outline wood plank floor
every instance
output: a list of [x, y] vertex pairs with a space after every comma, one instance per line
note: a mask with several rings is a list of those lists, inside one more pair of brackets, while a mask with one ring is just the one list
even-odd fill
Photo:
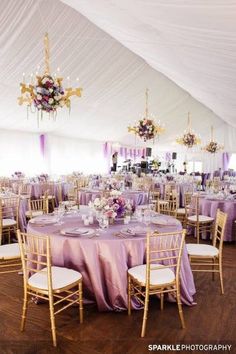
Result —
[[25, 333], [21, 333], [19, 329], [22, 300], [22, 276], [17, 274], [1, 275], [0, 300], [0, 354], [41, 354], [45, 353], [88, 354], [142, 354], [149, 353], [148, 344], [165, 343], [163, 344], [178, 343], [214, 344], [219, 343], [232, 344], [233, 348], [230, 353], [236, 353], [236, 244], [225, 244], [224, 249], [224, 271], [225, 295], [221, 296], [218, 278], [213, 282], [210, 275], [201, 273], [195, 274], [195, 281], [197, 292], [195, 298], [197, 305], [192, 307], [184, 306], [184, 313], [187, 329], [181, 330], [176, 304], [166, 303], [163, 313], [159, 309], [159, 300], [151, 301], [148, 320], [147, 335], [144, 340], [139, 337], [141, 328], [142, 316], [142, 311], [133, 311], [132, 316], [128, 317], [126, 312], [116, 313], [99, 313], [94, 305], [86, 305], [84, 311], [84, 323], [79, 325], [78, 308], [71, 308], [57, 316], [57, 327], [58, 345], [56, 349], [52, 347], [48, 308], [46, 304], [35, 305], [33, 302], [29, 307]]

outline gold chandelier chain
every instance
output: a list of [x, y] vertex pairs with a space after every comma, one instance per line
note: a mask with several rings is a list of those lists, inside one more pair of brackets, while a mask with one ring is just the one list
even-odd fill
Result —
[[49, 64], [50, 58], [49, 41], [48, 33], [46, 33], [44, 39], [44, 47], [45, 63], [45, 74], [50, 74], [50, 62]]
[[150, 89], [146, 88], [145, 97], [146, 98], [145, 101], [145, 118], [148, 118], [149, 113], [148, 104], [149, 94], [149, 90]]

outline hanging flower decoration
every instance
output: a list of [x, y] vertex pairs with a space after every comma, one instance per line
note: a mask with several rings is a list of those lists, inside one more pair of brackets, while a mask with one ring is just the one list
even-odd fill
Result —
[[213, 140], [213, 127], [211, 127], [211, 139], [209, 143], [201, 149], [212, 154], [217, 153], [219, 151], [224, 149], [224, 146], [219, 144], [219, 143]]
[[190, 115], [188, 112], [188, 127], [186, 131], [184, 132], [183, 136], [177, 138], [176, 141], [178, 144], [186, 146], [187, 148], [191, 148], [195, 145], [197, 145], [201, 143], [201, 141], [199, 137], [194, 132], [191, 127]]
[[129, 128], [129, 131], [135, 131], [136, 134], [145, 141], [152, 139], [154, 139], [155, 135], [158, 133], [156, 127], [154, 123], [151, 119], [142, 119], [138, 121], [137, 125], [131, 128]]
[[[71, 97], [74, 96], [81, 97], [82, 89], [78, 87], [74, 88], [70, 87], [63, 89], [62, 85], [63, 77], [57, 77], [57, 74], [50, 74], [50, 63], [49, 42], [49, 38], [46, 32], [44, 39], [44, 54], [45, 68], [44, 72], [42, 76], [38, 76], [36, 72], [36, 76], [35, 78], [32, 72], [31, 76], [30, 83], [25, 84], [25, 74], [23, 74], [23, 81], [20, 85], [21, 91], [21, 96], [17, 98], [19, 105], [27, 104], [27, 116], [29, 112], [29, 109], [31, 113], [37, 113], [37, 119], [39, 125], [39, 118], [43, 119], [43, 114], [46, 112], [49, 118], [53, 118], [55, 120], [57, 113], [58, 108], [66, 107], [70, 112], [71, 104]], [[69, 76], [68, 79], [68, 86], [69, 84]]]
[[63, 107], [65, 105], [66, 101], [64, 97], [64, 90], [61, 85], [61, 80], [55, 79], [51, 76], [49, 75], [45, 75], [42, 77], [37, 76], [38, 83], [34, 88], [32, 96], [33, 101], [35, 106], [38, 110], [42, 110], [48, 112], [56, 111], [59, 107]]
[[138, 121], [138, 123], [133, 126], [129, 126], [128, 128], [128, 132], [131, 132], [138, 136], [146, 142], [148, 140], [154, 139], [157, 135], [159, 135], [165, 131], [164, 127], [161, 124], [159, 120], [158, 123], [155, 123], [154, 120], [149, 117], [148, 106], [148, 89], [146, 89], [146, 103], [145, 114], [143, 118]]

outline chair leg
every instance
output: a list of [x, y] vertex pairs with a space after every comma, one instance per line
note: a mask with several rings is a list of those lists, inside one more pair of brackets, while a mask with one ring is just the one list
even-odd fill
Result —
[[160, 299], [161, 311], [164, 309], [164, 293], [161, 293], [160, 295]]
[[220, 276], [221, 292], [223, 296], [224, 293], [223, 278], [222, 262], [222, 258], [220, 256], [219, 261], [219, 272]]
[[128, 276], [128, 315], [131, 315], [131, 279], [129, 275]]
[[212, 259], [212, 279], [214, 282], [215, 278], [215, 271], [214, 273], [215, 267], [215, 261], [216, 260]]
[[143, 317], [142, 328], [141, 335], [142, 339], [145, 335], [146, 329], [147, 318], [148, 314], [149, 298], [149, 292], [146, 291], [145, 298], [144, 312]]
[[200, 234], [199, 225], [197, 225], [196, 228], [196, 234], [197, 240], [197, 244], [199, 244]]
[[185, 323], [183, 315], [182, 307], [182, 303], [181, 302], [179, 289], [178, 288], [176, 294], [177, 300], [178, 310], [181, 323], [183, 330], [185, 327]]
[[54, 308], [53, 299], [53, 295], [51, 294], [49, 294], [49, 304], [50, 314], [51, 328], [53, 344], [54, 348], [55, 347], [57, 346], [56, 331], [55, 323]]
[[80, 281], [78, 286], [79, 290], [79, 309], [80, 323], [83, 323], [83, 298], [82, 285], [82, 281]]
[[20, 330], [23, 331], [24, 331], [25, 327], [26, 316], [27, 312], [27, 307], [28, 303], [27, 298], [27, 290], [24, 290], [24, 294], [23, 305], [22, 312], [21, 325]]

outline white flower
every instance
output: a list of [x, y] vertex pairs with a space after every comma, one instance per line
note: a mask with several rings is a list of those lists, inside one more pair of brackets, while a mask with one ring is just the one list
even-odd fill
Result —
[[50, 98], [48, 101], [49, 104], [53, 104], [54, 101], [53, 98]]
[[36, 106], [38, 107], [36, 108], [41, 109], [42, 107], [42, 105], [40, 104]]
[[53, 89], [51, 88], [49, 88], [49, 92], [52, 93], [53, 91]]
[[36, 98], [38, 99], [36, 100], [42, 100], [42, 95], [38, 94], [37, 94]]
[[54, 96], [54, 98], [57, 102], [58, 101], [60, 100], [60, 96], [58, 95], [59, 96]]

